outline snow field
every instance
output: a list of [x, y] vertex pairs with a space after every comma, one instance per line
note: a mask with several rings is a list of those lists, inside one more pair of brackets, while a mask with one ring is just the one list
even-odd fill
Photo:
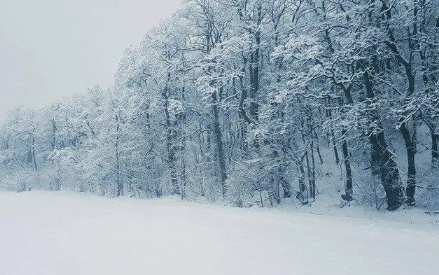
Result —
[[176, 274], [180, 275], [215, 274], [263, 275], [268, 274], [399, 274], [439, 275], [439, 227], [376, 219], [339, 217], [332, 215], [316, 215], [294, 212], [254, 209], [241, 209], [199, 204], [171, 199], [145, 201], [124, 199], [111, 199], [66, 193], [27, 192], [23, 193], [0, 193], [0, 275], [58, 275], [79, 274], [83, 275], [138, 274]]

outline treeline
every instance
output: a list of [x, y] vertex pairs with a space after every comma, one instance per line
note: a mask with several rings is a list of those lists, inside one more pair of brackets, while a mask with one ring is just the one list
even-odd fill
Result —
[[[176, 14], [147, 33], [140, 46], [127, 49], [120, 63], [113, 87], [108, 89], [92, 88], [86, 94], [33, 111], [19, 108], [11, 112], [1, 127], [1, 184], [5, 188], [21, 191], [36, 188], [53, 190], [68, 189], [114, 196], [158, 197], [171, 194], [187, 197], [205, 197], [210, 200], [225, 199], [239, 206], [257, 200], [275, 205], [285, 198], [294, 198], [305, 204], [312, 202], [318, 194], [317, 185], [325, 184], [324, 175], [319, 174], [319, 168], [325, 160], [321, 152], [331, 152], [334, 165], [342, 168], [344, 182], [343, 201], [358, 200], [366, 185], [379, 183], [378, 194], [382, 189], [389, 210], [398, 209], [404, 202], [414, 206], [416, 190], [422, 189], [435, 202], [439, 201], [438, 183], [434, 176], [438, 169], [439, 63], [439, 2], [428, 0], [407, 1], [371, 0], [187, 0]], [[420, 140], [424, 141], [421, 151], [429, 151], [428, 165], [419, 165]], [[392, 144], [400, 145], [405, 149], [397, 154]], [[420, 168], [423, 172], [421, 185], [419, 173]]]

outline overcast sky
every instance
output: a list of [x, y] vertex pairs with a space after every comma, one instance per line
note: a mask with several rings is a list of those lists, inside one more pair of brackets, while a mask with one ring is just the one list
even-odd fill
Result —
[[168, 18], [179, 6], [182, 0], [0, 0], [0, 121], [4, 118], [7, 111], [17, 106], [22, 105], [33, 108], [43, 106], [51, 102], [76, 93], [83, 93], [89, 87], [99, 83], [104, 87], [111, 85], [113, 77], [125, 48], [131, 44], [138, 45], [146, 32], [163, 18]]

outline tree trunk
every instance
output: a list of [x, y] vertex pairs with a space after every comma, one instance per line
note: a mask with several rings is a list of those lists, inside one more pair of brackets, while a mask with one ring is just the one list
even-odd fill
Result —
[[[386, 195], [388, 210], [397, 210], [402, 204], [404, 195], [403, 194], [403, 188], [400, 180], [399, 171], [395, 161], [393, 160], [393, 156], [388, 147], [383, 130], [381, 126], [381, 121], [376, 109], [370, 108], [369, 113], [369, 119], [373, 126], [368, 131], [369, 140], [372, 146], [372, 154], [379, 162], [380, 167], [379, 171], [382, 185], [383, 185]], [[369, 105], [373, 103], [375, 95], [373, 89], [369, 73], [366, 70], [363, 74], [363, 78]], [[372, 163], [375, 161], [373, 158]]]
[[315, 199], [315, 194], [314, 189], [315, 185], [315, 181], [312, 175], [312, 170], [310, 161], [309, 156], [309, 152], [307, 152], [305, 156], [306, 163], [307, 173], [309, 188], [309, 196], [314, 199]]
[[279, 179], [279, 183], [281, 184], [283, 192], [283, 197], [286, 198], [290, 198], [292, 194], [291, 191], [291, 186], [287, 179], [285, 177], [285, 168], [282, 164], [278, 169]]
[[55, 120], [53, 117], [52, 122], [52, 136], [51, 145], [52, 149], [57, 149], [57, 143], [56, 139], [57, 129]]
[[290, 198], [292, 194], [291, 191], [291, 185], [285, 177], [285, 165], [281, 162], [279, 154], [277, 150], [274, 150], [273, 154], [274, 158], [277, 162], [277, 179], [278, 183], [276, 184], [280, 184], [282, 187], [283, 193], [283, 197], [286, 198]]
[[216, 91], [212, 93], [213, 107], [212, 105], [214, 116], [214, 120], [213, 122], [215, 139], [218, 157], [218, 161], [220, 172], [220, 180], [222, 192], [223, 199], [227, 198], [226, 197], [226, 184], [227, 176], [225, 160], [225, 156], [223, 147], [222, 136], [222, 131], [220, 126], [219, 115], [218, 96]]
[[257, 21], [258, 27], [254, 35], [256, 44], [255, 49], [251, 54], [250, 73], [250, 96], [251, 100], [250, 105], [250, 114], [253, 120], [256, 121], [258, 120], [259, 110], [259, 105], [257, 101], [257, 96], [259, 91], [260, 85], [260, 67], [259, 69], [260, 63], [260, 56], [261, 34], [260, 25], [262, 21], [262, 9], [261, 5], [258, 5], [257, 10]]
[[300, 200], [303, 205], [309, 204], [308, 203], [308, 194], [306, 194], [306, 190], [305, 177], [305, 170], [303, 166], [303, 158], [306, 156], [303, 156], [299, 161], [298, 159], [297, 164], [300, 172], [299, 185], [299, 191], [296, 195], [296, 198]]
[[120, 140], [120, 136], [119, 131], [120, 133], [120, 121], [118, 113], [115, 118], [116, 118], [116, 141], [115, 145], [116, 169], [116, 196], [118, 197], [123, 195], [123, 186], [121, 178], [120, 167], [120, 150], [119, 146]]
[[416, 140], [415, 136], [411, 136], [409, 131], [407, 127], [407, 123], [405, 122], [400, 125], [400, 131], [403, 137], [405, 144], [407, 155], [408, 170], [407, 177], [406, 195], [406, 199], [407, 204], [412, 205], [415, 203], [414, 194], [415, 196], [416, 180], [416, 169], [415, 164], [416, 144]]
[[[36, 172], [38, 169], [37, 161], [36, 160], [36, 156], [35, 141], [35, 137], [33, 134], [32, 139], [32, 147], [31, 151], [33, 163], [33, 165]], [[35, 132], [35, 129], [34, 130]]]
[[350, 163], [350, 156], [349, 154], [347, 141], [345, 140], [345, 136], [347, 131], [344, 128], [342, 131], [343, 138], [342, 143], [342, 149], [344, 161], [344, 163], [346, 171], [345, 194], [341, 196], [344, 200], [348, 201], [352, 201], [353, 199], [353, 188], [352, 171]]
[[431, 135], [432, 145], [431, 151], [432, 163], [434, 166], [438, 164], [439, 160], [439, 151], [438, 146], [439, 134], [438, 134], [433, 131], [431, 131]]
[[170, 176], [172, 187], [172, 195], [180, 195], [180, 187], [178, 182], [178, 178], [176, 164], [176, 147], [174, 143], [176, 140], [177, 132], [171, 120], [169, 109], [169, 89], [168, 84], [171, 76], [168, 72], [167, 79], [167, 83], [162, 93], [162, 96], [164, 100], [164, 108], [166, 123], [167, 141], [166, 146], [168, 155], [167, 156], [168, 167], [170, 172]]
[[335, 160], [336, 164], [338, 165], [340, 162], [340, 160], [337, 147], [335, 139], [334, 129], [333, 131], [332, 127], [331, 125], [331, 129], [330, 131], [332, 144]]
[[315, 163], [315, 159], [314, 144], [314, 140], [311, 140], [311, 170], [310, 187], [311, 197], [315, 200], [317, 192], [316, 191], [316, 186]]

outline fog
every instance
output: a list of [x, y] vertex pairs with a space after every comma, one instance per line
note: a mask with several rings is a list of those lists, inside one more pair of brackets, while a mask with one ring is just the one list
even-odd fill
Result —
[[3, 120], [8, 110], [20, 105], [32, 108], [37, 108], [64, 97], [85, 92], [88, 87], [98, 84], [105, 87], [111, 84], [120, 59], [126, 47], [132, 44], [136, 45], [140, 43], [144, 34], [162, 19], [170, 16], [180, 6], [181, 0], [164, 0], [160, 1], [140, 0], [0, 0], [0, 121]]

